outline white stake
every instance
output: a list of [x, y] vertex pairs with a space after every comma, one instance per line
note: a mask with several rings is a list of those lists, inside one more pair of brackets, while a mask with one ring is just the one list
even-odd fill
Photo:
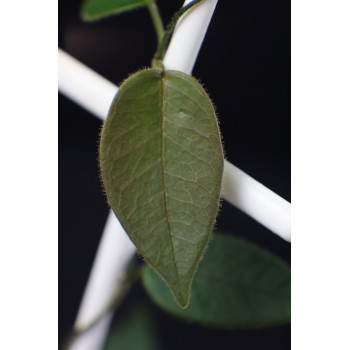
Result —
[[89, 278], [76, 320], [75, 325], [75, 329], [79, 331], [83, 330], [94, 322], [102, 310], [106, 310], [114, 295], [116, 286], [120, 285], [122, 280], [126, 277], [125, 272], [128, 264], [131, 258], [136, 252], [136, 248], [130, 240], [112, 211], [110, 211], [99, 246]]
[[82, 107], [86, 109], [96, 116], [102, 119], [106, 118], [111, 103], [118, 89], [119, 88], [77, 60], [60, 49], [58, 49], [58, 85], [59, 91]]
[[83, 333], [75, 338], [69, 349], [94, 350], [99, 350], [103, 347], [114, 312], [110, 311], [105, 314], [96, 323], [96, 321], [108, 308], [109, 304], [115, 295], [120, 291], [123, 281], [126, 276], [126, 269], [131, 258], [136, 252], [136, 248], [130, 240], [112, 211], [110, 211], [102, 236], [84, 293], [76, 319], [74, 327], [74, 331], [81, 332], [93, 324], [93, 326]]
[[223, 198], [244, 212], [285, 240], [290, 242], [291, 238], [291, 208], [290, 203], [257, 181], [229, 162], [225, 160], [222, 188], [221, 194]]

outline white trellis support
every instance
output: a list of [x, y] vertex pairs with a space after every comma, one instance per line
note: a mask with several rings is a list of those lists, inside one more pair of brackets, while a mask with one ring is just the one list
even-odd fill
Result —
[[[112, 212], [110, 212], [99, 246], [94, 263], [79, 311], [76, 319], [75, 330], [83, 330], [88, 326], [104, 311], [112, 296], [121, 284], [121, 280], [125, 272], [125, 267], [136, 250]], [[222, 194], [223, 198], [255, 219], [285, 240], [290, 241], [290, 203], [289, 203], [230, 163], [225, 160]], [[58, 78], [59, 91], [101, 119], [105, 120], [110, 105], [118, 87], [59, 49], [59, 67]], [[189, 74], [192, 70], [217, 2], [217, 0], [203, 0], [180, 19], [173, 35], [164, 59], [164, 64], [167, 69], [179, 70]], [[109, 312], [71, 344], [71, 349], [92, 350], [98, 350], [102, 349], [113, 314]], [[184, 6], [191, 1], [186, 0]]]

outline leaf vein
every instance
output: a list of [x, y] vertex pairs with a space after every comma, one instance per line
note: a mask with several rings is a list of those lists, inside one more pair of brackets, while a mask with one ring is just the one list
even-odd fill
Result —
[[178, 288], [180, 295], [181, 293], [180, 286], [180, 282], [178, 270], [176, 261], [175, 256], [173, 239], [171, 233], [171, 229], [169, 219], [169, 210], [168, 205], [166, 188], [165, 173], [165, 86], [164, 75], [162, 75], [161, 82], [160, 94], [161, 100], [161, 139], [161, 158], [162, 180], [163, 193], [164, 199], [166, 216], [169, 236], [171, 244], [171, 249], [174, 261], [175, 270], [178, 284]]
[[195, 158], [204, 162], [210, 165], [211, 165], [209, 161], [200, 157], [197, 155], [193, 153], [187, 149], [182, 145], [175, 141], [168, 135], [167, 134], [167, 139], [172, 142], [172, 143], [176, 145], [183, 150], [188, 153]]
[[[150, 141], [156, 136], [160, 133], [157, 131], [148, 138], [140, 143], [135, 147], [134, 147], [129, 151], [121, 155], [118, 155], [117, 158], [114, 159], [114, 161], [118, 161], [123, 158], [128, 156], [141, 148]], [[110, 149], [112, 145], [116, 140], [116, 139], [112, 141], [109, 146], [108, 152], [110, 152]]]
[[157, 161], [148, 166], [147, 168], [136, 176], [132, 178], [131, 179], [128, 183], [120, 188], [120, 193], [121, 193], [134, 182], [139, 179], [148, 172], [153, 169], [155, 165], [160, 161], [158, 159]]

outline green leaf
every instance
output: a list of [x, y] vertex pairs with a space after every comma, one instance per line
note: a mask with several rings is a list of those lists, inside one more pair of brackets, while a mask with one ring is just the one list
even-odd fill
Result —
[[154, 0], [85, 0], [82, 7], [82, 16], [84, 20], [93, 20], [108, 16], [114, 14], [120, 13], [124, 11], [129, 10], [149, 4], [154, 2]]
[[290, 268], [277, 258], [257, 247], [233, 237], [220, 234], [215, 234], [204, 259], [193, 282], [192, 289], [191, 304], [185, 309], [179, 308], [174, 301], [164, 283], [151, 268], [145, 268], [143, 275], [143, 283], [150, 296], [161, 308], [174, 315], [192, 322], [214, 327], [229, 328], [248, 328], [281, 324], [290, 322]]
[[151, 308], [147, 301], [140, 299], [142, 300], [133, 300], [129, 307], [126, 314], [113, 326], [108, 335], [104, 348], [104, 350], [154, 350], [161, 349], [156, 332], [156, 326], [153, 313]]
[[100, 165], [102, 178], [109, 202], [124, 228], [145, 260], [156, 269], [167, 282], [179, 304], [184, 307], [188, 304], [190, 293], [190, 284], [211, 233], [218, 208], [223, 166], [223, 158], [219, 132], [215, 113], [209, 98], [200, 84], [192, 77], [177, 71], [161, 71], [154, 69], [146, 69], [133, 75], [123, 83], [111, 106], [107, 120], [102, 130], [100, 148]]

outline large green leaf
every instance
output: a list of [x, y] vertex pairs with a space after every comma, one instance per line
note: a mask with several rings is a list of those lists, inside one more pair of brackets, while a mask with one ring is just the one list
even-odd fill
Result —
[[165, 284], [151, 268], [145, 268], [143, 275], [143, 283], [151, 298], [163, 309], [181, 318], [194, 322], [215, 327], [230, 328], [244, 328], [275, 325], [290, 322], [290, 268], [277, 258], [257, 247], [236, 238], [219, 234], [215, 234], [204, 259], [199, 268], [198, 272], [193, 281], [191, 301], [187, 309], [179, 308], [171, 296]]
[[151, 306], [142, 299], [137, 299], [132, 301], [124, 316], [114, 324], [109, 333], [103, 350], [154, 350], [161, 349], [158, 339], [155, 321]]
[[191, 281], [211, 233], [218, 208], [223, 166], [223, 158], [220, 139], [216, 117], [210, 100], [200, 84], [192, 77], [177, 71], [161, 71], [154, 69], [146, 69], [133, 75], [123, 83], [111, 106], [107, 120], [102, 131], [100, 147], [100, 166], [103, 181], [109, 202], [124, 228], [146, 261], [155, 268], [168, 284], [180, 305], [184, 307], [188, 304]]
[[138, 7], [146, 5], [150, 3], [154, 2], [154, 0], [85, 0], [83, 4], [82, 11], [82, 15], [83, 19], [88, 20], [92, 20], [97, 19], [128, 10]]

